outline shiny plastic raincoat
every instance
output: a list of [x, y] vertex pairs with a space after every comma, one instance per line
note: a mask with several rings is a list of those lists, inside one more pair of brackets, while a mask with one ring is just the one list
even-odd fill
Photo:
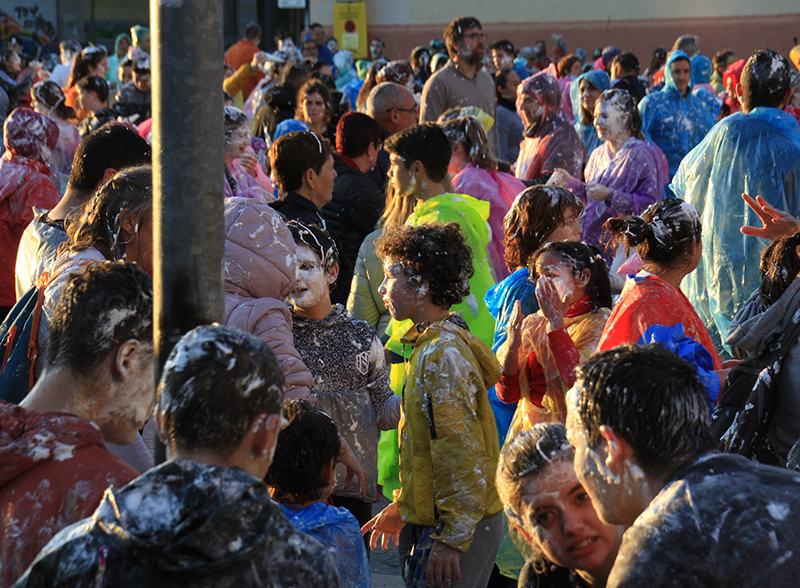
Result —
[[689, 93], [684, 96], [679, 92], [672, 77], [670, 66], [678, 58], [689, 59], [685, 53], [679, 50], [672, 53], [668, 59], [664, 70], [665, 84], [663, 89], [648, 95], [640, 102], [639, 107], [643, 121], [643, 130], [649, 139], [661, 148], [668, 161], [670, 178], [674, 175], [681, 161], [695, 146], [699, 144], [715, 123], [716, 113], [712, 113], [707, 103], [700, 97], [694, 95], [691, 91], [692, 85], [690, 81]]
[[608, 73], [602, 70], [592, 70], [581, 75], [573, 81], [570, 87], [570, 96], [575, 119], [574, 126], [585, 147], [587, 159], [596, 148], [602, 144], [602, 142], [597, 135], [596, 129], [593, 124], [585, 125], [582, 122], [582, 113], [580, 95], [580, 82], [584, 79], [602, 92], [611, 88], [611, 81]]
[[500, 367], [491, 349], [468, 331], [448, 319], [431, 324], [420, 334], [414, 326], [401, 341], [413, 347], [403, 399], [400, 427], [400, 478], [403, 486], [397, 498], [399, 511], [406, 523], [436, 527], [434, 538], [462, 552], [468, 550], [478, 521], [503, 510], [494, 484], [499, 448], [494, 419], [485, 391], [500, 379]]
[[693, 205], [700, 216], [704, 230], [702, 257], [697, 269], [684, 279], [683, 290], [708, 329], [715, 344], [719, 349], [728, 331], [732, 317], [760, 282], [759, 266], [761, 253], [768, 243], [763, 240], [741, 234], [739, 228], [746, 224], [760, 226], [760, 221], [741, 198], [743, 192], [764, 197], [771, 205], [795, 215], [800, 214], [800, 127], [792, 116], [775, 108], [757, 107], [748, 114], [738, 113], [721, 120], [708, 135], [682, 162], [672, 184], [675, 195]]

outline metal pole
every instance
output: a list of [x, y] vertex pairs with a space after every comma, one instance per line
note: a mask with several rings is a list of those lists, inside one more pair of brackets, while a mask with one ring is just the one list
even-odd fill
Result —
[[[153, 114], [154, 222], [154, 334], [159, 366], [163, 366], [170, 351], [182, 334], [198, 325], [221, 321], [223, 317], [224, 235], [223, 215], [224, 147], [222, 80], [223, 76], [223, 0], [151, 0], [153, 76], [152, 98]], [[157, 447], [156, 463], [165, 461], [164, 447]]]

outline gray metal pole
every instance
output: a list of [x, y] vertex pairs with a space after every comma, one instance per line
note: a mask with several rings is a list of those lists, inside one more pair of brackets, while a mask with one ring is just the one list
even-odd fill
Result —
[[[156, 351], [160, 367], [181, 335], [196, 326], [222, 320], [224, 307], [223, 291], [224, 235], [223, 217], [224, 145], [222, 80], [223, 76], [223, 0], [151, 0], [153, 76], [152, 100], [153, 112], [154, 221], [154, 283], [155, 303], [154, 318]], [[162, 446], [157, 450], [156, 463], [164, 462], [164, 452]]]

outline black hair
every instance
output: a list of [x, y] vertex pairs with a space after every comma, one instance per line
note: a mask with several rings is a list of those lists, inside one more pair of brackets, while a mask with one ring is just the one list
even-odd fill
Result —
[[68, 183], [68, 187], [88, 195], [94, 192], [102, 181], [106, 170], [111, 169], [119, 170], [128, 167], [149, 164], [151, 160], [151, 146], [137, 133], [125, 126], [115, 122], [108, 122], [82, 139], [75, 153]]
[[72, 68], [67, 81], [67, 88], [71, 88], [81, 79], [92, 73], [91, 68], [95, 67], [103, 61], [108, 55], [105, 47], [101, 46], [89, 46], [82, 49], [79, 53], [74, 56]]
[[505, 263], [512, 272], [521, 267], [527, 267], [529, 257], [545, 243], [545, 239], [564, 223], [564, 216], [568, 208], [572, 208], [577, 216], [581, 215], [585, 206], [568, 190], [555, 186], [536, 185], [528, 188], [521, 193], [504, 219], [505, 239]]
[[452, 153], [449, 140], [442, 129], [436, 123], [429, 122], [416, 125], [394, 134], [386, 140], [384, 148], [388, 152], [396, 155], [408, 166], [417, 161], [421, 162], [428, 177], [434, 182], [442, 182], [446, 176]]
[[759, 299], [762, 306], [766, 309], [776, 302], [794, 280], [800, 272], [800, 258], [796, 250], [800, 244], [800, 231], [773, 243], [761, 254], [760, 268], [762, 281], [759, 290]]
[[474, 17], [459, 17], [448, 24], [443, 33], [449, 55], [451, 59], [455, 58], [458, 52], [454, 45], [463, 39], [463, 31], [468, 29], [475, 28], [482, 29], [482, 25], [478, 19]]
[[640, 69], [640, 64], [638, 59], [632, 52], [624, 52], [616, 55], [612, 61], [612, 64], [618, 64], [623, 72], [634, 71], [638, 76]]
[[336, 425], [329, 415], [321, 410], [312, 406], [307, 400], [288, 400], [284, 405], [284, 415], [289, 423], [280, 433], [272, 462], [264, 480], [270, 488], [272, 497], [276, 502], [286, 504], [303, 504], [307, 502], [321, 500], [321, 490], [328, 486], [327, 469], [340, 452], [341, 444]]
[[779, 108], [790, 88], [789, 63], [783, 55], [768, 49], [761, 49], [754, 52], [747, 61], [741, 74], [742, 98], [742, 104], [744, 112], [748, 112], [757, 107], [766, 107]]
[[469, 281], [474, 274], [472, 259], [472, 252], [460, 227], [455, 223], [442, 224], [424, 224], [415, 227], [404, 226], [388, 230], [383, 236], [376, 240], [376, 253], [383, 260], [389, 259], [401, 263], [405, 268], [407, 278], [428, 282], [431, 299], [434, 305], [448, 308], [461, 302], [470, 292]]
[[596, 105], [604, 102], [615, 103], [622, 107], [622, 111], [626, 116], [626, 127], [633, 137], [639, 137], [642, 131], [643, 123], [640, 112], [638, 108], [636, 98], [626, 90], [619, 88], [612, 88], [603, 92], [597, 100]]
[[613, 304], [611, 294], [608, 268], [605, 261], [597, 248], [580, 242], [551, 242], [546, 244], [534, 253], [529, 259], [528, 266], [531, 279], [537, 278], [536, 263], [539, 258], [546, 254], [553, 254], [562, 262], [571, 267], [573, 276], [578, 277], [587, 269], [590, 273], [590, 277], [585, 289], [585, 293], [589, 298], [593, 311], [602, 308], [611, 308]]
[[692, 243], [699, 243], [702, 235], [702, 225], [696, 210], [693, 206], [677, 198], [667, 198], [650, 205], [640, 216], [617, 217], [607, 220], [604, 225], [607, 231], [613, 235], [616, 241], [623, 241], [629, 248], [635, 246], [642, 260], [663, 268], [667, 268], [687, 264], [688, 246]]
[[264, 414], [279, 415], [283, 400], [284, 378], [275, 355], [264, 342], [245, 332], [222, 325], [200, 326], [185, 334], [173, 348], [165, 365], [159, 385], [157, 408], [162, 429], [171, 447], [187, 450], [210, 450], [223, 457], [228, 457], [241, 443], [258, 416]]
[[635, 461], [647, 475], [659, 475], [673, 470], [676, 465], [716, 446], [710, 427], [708, 398], [694, 366], [659, 344], [625, 345], [595, 354], [577, 369], [577, 414], [580, 426], [585, 430], [589, 447], [596, 447], [601, 443], [600, 427], [605, 424], [625, 439], [632, 447]]
[[307, 79], [309, 75], [309, 70], [304, 64], [296, 64], [284, 69], [281, 78], [281, 82], [299, 89], [299, 88]]
[[513, 56], [516, 56], [516, 52], [513, 44], [509, 41], [504, 39], [495, 42], [489, 45], [489, 51], [496, 50], [505, 52]]
[[312, 249], [319, 259], [323, 268], [326, 272], [330, 271], [333, 266], [339, 264], [339, 255], [337, 247], [334, 241], [326, 230], [319, 226], [314, 224], [306, 224], [297, 220], [288, 220], [287, 225], [297, 245], [304, 245]]
[[263, 31], [261, 26], [255, 22], [249, 22], [246, 26], [244, 30], [244, 37], [249, 40], [260, 39], [262, 35]]
[[109, 86], [105, 79], [95, 75], [90, 75], [77, 82], [78, 88], [91, 92], [95, 92], [101, 103], [106, 103], [109, 95]]
[[313, 169], [317, 174], [321, 173], [322, 167], [327, 163], [333, 152], [331, 145], [327, 139], [319, 137], [311, 131], [295, 131], [282, 136], [275, 141], [269, 151], [269, 156], [271, 168], [279, 186], [288, 191], [296, 191], [302, 187], [305, 172], [309, 169]]
[[123, 342], [134, 339], [146, 345], [152, 345], [153, 329], [153, 295], [151, 278], [135, 264], [109, 261], [85, 266], [71, 273], [68, 277], [52, 319], [45, 356], [45, 369], [56, 368], [68, 368], [85, 377], [91, 376], [117, 348]]
[[52, 112], [54, 112], [63, 120], [67, 120], [76, 116], [74, 109], [65, 104], [66, 97], [62, 88], [54, 81], [46, 80], [48, 81], [38, 82], [31, 87], [31, 96], [41, 103]]
[[494, 73], [495, 89], [496, 93], [496, 97], [501, 97], [502, 92], [507, 84], [509, 76], [512, 72], [517, 73], [512, 69], [507, 69], [505, 70], [499, 70]]

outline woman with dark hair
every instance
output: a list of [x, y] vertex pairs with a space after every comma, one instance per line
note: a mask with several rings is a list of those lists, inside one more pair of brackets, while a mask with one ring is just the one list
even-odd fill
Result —
[[618, 301], [607, 323], [597, 348], [601, 352], [626, 343], [633, 344], [660, 342], [695, 365], [713, 406], [725, 376], [713, 372], [723, 370], [723, 364], [706, 327], [680, 288], [682, 280], [697, 268], [702, 252], [702, 227], [699, 215], [693, 206], [677, 198], [663, 199], [649, 207], [641, 215], [608, 219], [604, 226], [619, 242], [623, 242], [628, 248], [636, 247], [644, 268], [635, 275], [629, 275]]
[[65, 89], [66, 95], [66, 105], [72, 107], [75, 111], [78, 121], [83, 120], [89, 113], [80, 108], [78, 100], [78, 93], [77, 82], [82, 79], [90, 75], [96, 75], [101, 78], [105, 79], [108, 71], [108, 55], [104, 46], [88, 46], [81, 50], [81, 52], [74, 57], [73, 64]]
[[4, 108], [0, 105], [0, 120], [5, 120], [9, 113], [19, 106], [19, 97], [25, 94], [36, 79], [43, 66], [38, 62], [34, 61], [29, 64], [28, 72], [19, 80], [18, 78], [22, 70], [22, 60], [19, 54], [11, 49], [5, 49], [0, 54], [0, 87], [7, 96], [7, 103]]
[[269, 183], [266, 189], [258, 182], [257, 175], [259, 163], [251, 147], [251, 140], [247, 117], [244, 112], [234, 106], [226, 106], [224, 110], [225, 145], [224, 151], [225, 169], [225, 197], [230, 198], [235, 196], [255, 199], [265, 203], [270, 202], [275, 199], [270, 189], [271, 181], [264, 177]]
[[603, 92], [596, 103], [594, 121], [598, 136], [604, 143], [592, 152], [585, 170], [585, 182], [573, 177], [565, 170], [557, 169], [549, 182], [571, 191], [587, 205], [583, 228], [583, 242], [603, 247], [607, 262], [614, 258], [613, 248], [609, 249], [603, 225], [610, 217], [639, 214], [648, 206], [661, 198], [666, 179], [661, 164], [655, 152], [641, 134], [642, 120], [634, 97], [625, 90], [613, 89]]
[[[800, 257], [797, 252], [800, 245], [800, 233], [796, 232], [773, 243], [762, 253], [760, 266], [762, 282], [759, 287], [737, 312], [731, 323], [726, 343], [738, 349], [751, 358], [761, 359], [773, 352], [785, 331], [791, 329], [800, 310]], [[776, 408], [769, 432], [769, 439], [784, 465], [790, 450], [800, 437], [800, 343], [795, 343], [782, 359], [775, 386], [779, 391]]]
[[582, 63], [580, 58], [576, 54], [572, 53], [562, 58], [558, 63], [557, 68], [559, 85], [562, 96], [562, 109], [565, 115], [570, 122], [575, 122], [575, 116], [570, 93], [572, 82], [582, 74]]
[[300, 130], [309, 130], [315, 133], [318, 137], [327, 139], [335, 144], [335, 127], [330, 125], [333, 110], [329, 90], [326, 84], [318, 80], [311, 79], [302, 86], [298, 93], [294, 119], [286, 120], [277, 125], [275, 135], [276, 139], [288, 132]]
[[65, 95], [61, 87], [56, 83], [51, 81], [37, 82], [31, 89], [31, 107], [37, 112], [52, 119], [59, 127], [59, 137], [57, 146], [51, 157], [51, 163], [61, 183], [62, 187], [66, 187], [72, 165], [72, 160], [81, 138], [80, 131], [68, 120], [75, 119], [75, 113], [73, 109], [65, 104]]
[[586, 150], [587, 158], [603, 142], [597, 135], [596, 130], [593, 124], [595, 112], [595, 104], [601, 93], [611, 88], [611, 81], [608, 73], [602, 70], [591, 70], [576, 78], [570, 85], [570, 97], [572, 105], [574, 118], [574, 126]]
[[413, 92], [417, 94], [421, 94], [424, 85], [430, 75], [430, 65], [431, 57], [429, 49], [424, 46], [417, 46], [412, 51], [410, 55], [410, 61], [413, 71], [413, 83], [414, 85]]
[[504, 402], [519, 403], [509, 435], [528, 429], [538, 422], [564, 422], [566, 418], [566, 391], [575, 383], [575, 367], [594, 352], [609, 314], [612, 303], [607, 267], [595, 249], [578, 242], [550, 242], [539, 249], [527, 262], [531, 276], [537, 280], [536, 296], [541, 310], [524, 317], [517, 302], [507, 327], [509, 337], [497, 353], [504, 373], [496, 388], [498, 397]]
[[521, 572], [518, 587], [523, 588], [604, 588], [619, 549], [624, 530], [621, 526], [607, 525], [600, 520], [589, 496], [579, 481], [573, 469], [574, 450], [567, 440], [564, 424], [540, 423], [509, 441], [501, 451], [496, 478], [496, 487], [504, 505], [509, 524], [521, 535], [531, 555]]

